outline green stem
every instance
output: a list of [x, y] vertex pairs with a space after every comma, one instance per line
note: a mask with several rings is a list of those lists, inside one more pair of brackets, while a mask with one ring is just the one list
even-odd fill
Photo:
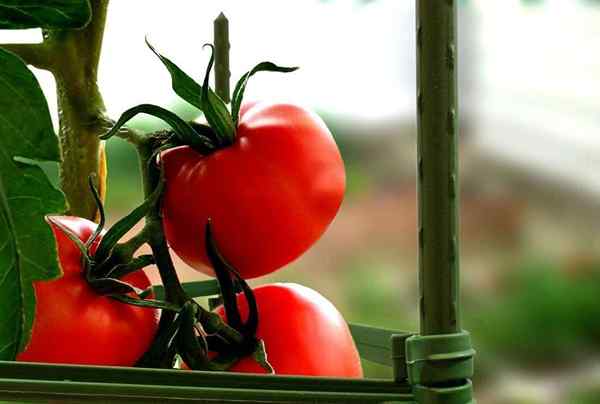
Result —
[[418, 150], [419, 232], [419, 266], [421, 293], [420, 307], [421, 311], [421, 335], [454, 333], [460, 331], [459, 304], [459, 290], [458, 189], [457, 133], [456, 46], [456, 0], [419, 0], [417, 4], [417, 76]]
[[51, 69], [51, 56], [49, 47], [43, 43], [39, 43], [37, 44], [0, 44], [1, 47], [17, 55], [26, 63], [40, 69], [49, 70]]
[[229, 57], [229, 51], [230, 47], [229, 38], [229, 30], [228, 21], [222, 11], [214, 21], [214, 37], [215, 59], [215, 93], [226, 103], [230, 103], [230, 80]]
[[[176, 271], [170, 256], [162, 225], [162, 220], [160, 214], [160, 203], [158, 203], [147, 213], [144, 232], [148, 237], [148, 241], [153, 253], [165, 291], [165, 300], [182, 306], [189, 299], [182, 287], [177, 276]], [[153, 143], [151, 137], [147, 141], [137, 145], [140, 161], [141, 169], [143, 180], [143, 187], [145, 196], [149, 197], [156, 188], [161, 180], [160, 170], [152, 160], [155, 157]]]
[[60, 123], [59, 133], [62, 155], [60, 170], [61, 187], [69, 204], [69, 214], [96, 220], [97, 214], [96, 205], [86, 186], [88, 176], [92, 173], [97, 173], [100, 196], [105, 196], [106, 165], [103, 142], [98, 139], [110, 126], [110, 121], [105, 114], [105, 106], [97, 84], [97, 73], [108, 4], [108, 0], [92, 0], [92, 21], [82, 30], [53, 30], [45, 32], [44, 45], [43, 49], [50, 49], [51, 57], [48, 65], [56, 80]]

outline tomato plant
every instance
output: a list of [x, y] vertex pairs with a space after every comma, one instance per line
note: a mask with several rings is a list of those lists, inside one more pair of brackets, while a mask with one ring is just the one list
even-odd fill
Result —
[[[258, 305], [259, 321], [256, 336], [264, 341], [268, 360], [276, 374], [289, 375], [324, 376], [358, 378], [363, 376], [360, 359], [346, 322], [332, 303], [314, 290], [297, 284], [287, 283], [278, 283], [259, 286], [253, 290]], [[265, 373], [265, 371], [253, 358], [245, 357], [232, 367], [231, 371], [251, 373]], [[248, 316], [248, 306], [244, 297], [238, 294], [238, 303], [243, 317]], [[216, 309], [219, 315], [226, 318], [223, 306]]]
[[[58, 225], [65, 227], [84, 243], [90, 238], [97, 226], [94, 222], [82, 218], [66, 216], [56, 216], [48, 219], [55, 237], [62, 276], [56, 280], [35, 282], [34, 287], [37, 303], [31, 339], [25, 350], [16, 359], [24, 361], [99, 365], [132, 366], [148, 348], [156, 332], [158, 320], [158, 309], [139, 307], [126, 304], [96, 293], [84, 278], [82, 253], [77, 246]], [[122, 277], [123, 280], [140, 289], [144, 289], [150, 286], [149, 280], [142, 270]], [[99, 237], [92, 247], [92, 253], [100, 240]]]
[[[134, 365], [171, 368], [177, 355], [195, 370], [233, 370], [256, 371], [254, 360], [270, 373], [274, 369], [265, 358], [265, 346], [278, 374], [362, 377], [359, 358], [346, 322], [332, 304], [313, 290], [296, 285], [269, 285], [252, 290], [246, 280], [275, 271], [300, 256], [322, 235], [338, 211], [346, 188], [342, 157], [329, 130], [317, 115], [297, 105], [268, 102], [242, 103], [249, 78], [260, 71], [288, 73], [298, 69], [262, 61], [240, 77], [229, 100], [227, 19], [221, 14], [215, 22], [215, 40], [203, 83], [199, 84], [146, 42], [170, 73], [173, 89], [182, 98], [203, 113], [206, 122], [189, 122], [157, 105], [143, 104], [127, 109], [115, 123], [108, 118], [95, 79], [107, 2], [98, 0], [66, 13], [60, 7], [54, 11], [64, 19], [44, 20], [37, 9], [21, 13], [26, 20], [8, 22], [11, 27], [40, 27], [46, 29], [42, 45], [4, 45], [10, 51], [0, 50], [0, 73], [8, 78], [0, 83], [0, 104], [13, 109], [1, 112], [8, 125], [0, 124], [0, 146], [8, 150], [0, 165], [0, 246], [0, 277], [5, 294], [0, 293], [0, 320], [11, 326], [0, 328], [0, 359], [100, 365]], [[141, 166], [145, 200], [104, 232], [105, 217], [103, 203], [106, 175], [102, 141], [116, 135], [128, 141], [136, 148]], [[194, 268], [217, 277], [204, 288], [218, 294], [224, 308], [220, 315], [199, 305], [180, 283], [170, 254], [173, 250]], [[60, 127], [58, 144], [41, 90], [23, 61], [53, 73], [59, 83]], [[140, 112], [163, 119], [172, 129], [143, 133], [122, 126]], [[61, 193], [53, 187], [33, 160], [60, 162]], [[164, 292], [156, 299], [143, 267], [156, 264]], [[27, 98], [40, 119], [28, 119], [15, 105]], [[217, 71], [217, 91], [210, 88], [209, 77], [216, 58]], [[148, 245], [151, 254], [137, 254], [143, 245]], [[50, 214], [50, 228], [43, 223], [43, 216]], [[136, 230], [134, 226], [144, 218], [144, 225]], [[39, 241], [45, 248], [38, 248], [32, 240]], [[10, 128], [22, 128], [17, 135]]]
[[206, 267], [209, 263], [204, 248], [204, 225], [212, 218], [216, 240], [223, 254], [244, 278], [252, 278], [269, 273], [294, 260], [310, 247], [323, 233], [339, 209], [345, 189], [345, 177], [343, 163], [337, 147], [328, 129], [318, 116], [296, 105], [259, 102], [242, 109], [234, 143], [207, 156], [202, 155], [188, 146], [171, 149], [162, 154], [166, 184], [163, 206], [165, 233], [170, 246], [185, 261], [194, 268], [206, 273], [213, 273]]

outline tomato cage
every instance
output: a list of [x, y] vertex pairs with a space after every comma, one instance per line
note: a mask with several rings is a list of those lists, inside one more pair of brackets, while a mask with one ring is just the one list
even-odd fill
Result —
[[[0, 361], [0, 399], [9, 401], [112, 402], [349, 402], [365, 403], [396, 402], [439, 404], [443, 403], [462, 404], [475, 403], [472, 397], [473, 351], [469, 334], [461, 328], [459, 296], [459, 261], [458, 214], [459, 206], [457, 148], [458, 126], [456, 56], [456, 0], [417, 0], [417, 83], [418, 147], [417, 172], [419, 216], [418, 239], [420, 298], [420, 332], [407, 332], [350, 324], [351, 332], [362, 359], [393, 367], [393, 378], [389, 380], [371, 379], [348, 379], [259, 375], [213, 372], [90, 366], [56, 365]], [[220, 290], [216, 281], [184, 283], [187, 294], [193, 297], [217, 295]], [[156, 294], [161, 295], [161, 288], [156, 286]]]

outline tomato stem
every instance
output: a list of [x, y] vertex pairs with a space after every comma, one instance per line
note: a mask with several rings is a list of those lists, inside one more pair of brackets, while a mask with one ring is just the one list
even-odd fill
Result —
[[[146, 217], [145, 229], [144, 232], [148, 237], [147, 241], [151, 248], [154, 256], [165, 291], [166, 300], [178, 304], [183, 305], [189, 298], [185, 293], [177, 276], [173, 263], [169, 254], [169, 250], [165, 238], [160, 215], [160, 204], [156, 203], [149, 211]], [[143, 188], [146, 197], [149, 197], [158, 185], [160, 181], [160, 170], [153, 161], [154, 151], [153, 145], [151, 141], [147, 141], [137, 145], [138, 149], [143, 180]]]

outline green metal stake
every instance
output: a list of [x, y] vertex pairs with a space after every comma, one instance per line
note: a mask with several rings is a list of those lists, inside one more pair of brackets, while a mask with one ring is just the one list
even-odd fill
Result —
[[421, 331], [422, 335], [454, 333], [460, 331], [459, 286], [458, 215], [457, 109], [456, 70], [456, 13], [455, 0], [418, 0], [417, 5], [417, 98], [418, 134], [419, 246], [419, 266], [421, 290]]
[[419, 226], [418, 231], [421, 329], [419, 334], [406, 340], [406, 358], [408, 378], [418, 403], [472, 403], [470, 378], [473, 372], [473, 354], [469, 334], [461, 329], [460, 322], [459, 287], [459, 259], [458, 214], [459, 205], [457, 135], [457, 111], [456, 0], [417, 0], [417, 55], [418, 181]]
[[214, 21], [214, 37], [215, 59], [215, 91], [224, 102], [229, 103], [230, 101], [230, 81], [229, 58], [229, 51], [230, 47], [229, 38], [229, 24], [227, 19], [222, 11]]

